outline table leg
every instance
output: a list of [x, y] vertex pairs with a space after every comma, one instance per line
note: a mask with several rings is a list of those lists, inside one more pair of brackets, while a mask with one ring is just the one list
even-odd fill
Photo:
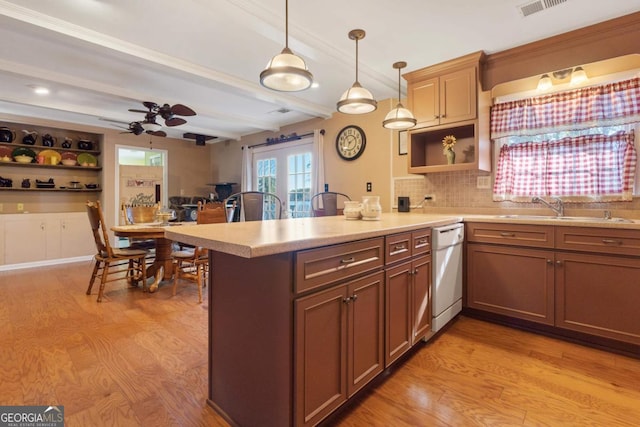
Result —
[[147, 277], [153, 277], [155, 278], [154, 282], [150, 285], [149, 290], [151, 292], [155, 292], [162, 280], [171, 280], [173, 273], [171, 253], [172, 251], [172, 241], [164, 238], [156, 238], [155, 259], [154, 264], [147, 269]]

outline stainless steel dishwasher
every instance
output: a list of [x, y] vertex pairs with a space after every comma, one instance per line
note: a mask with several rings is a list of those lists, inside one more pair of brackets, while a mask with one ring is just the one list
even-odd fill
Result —
[[433, 228], [432, 235], [434, 252], [433, 257], [432, 298], [433, 316], [432, 331], [437, 332], [460, 312], [462, 308], [462, 243], [464, 239], [464, 227], [462, 222], [445, 226]]

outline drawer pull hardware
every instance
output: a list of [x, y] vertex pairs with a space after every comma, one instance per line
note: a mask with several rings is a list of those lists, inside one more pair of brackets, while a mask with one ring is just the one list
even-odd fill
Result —
[[556, 262], [557, 265], [562, 265], [562, 261], [558, 260]]
[[428, 245], [428, 239], [421, 239], [416, 242], [416, 248], [417, 248]]
[[347, 298], [343, 298], [343, 303], [348, 304], [350, 303], [351, 299], [351, 297], [345, 297]]
[[400, 244], [402, 245], [397, 245], [394, 247], [394, 251], [396, 251], [405, 250], [406, 248], [404, 244]]
[[506, 232], [502, 232], [501, 231], [500, 236], [505, 237], [514, 237], [516, 236], [515, 233]]
[[548, 259], [546, 260], [547, 264], [551, 264], [554, 262], [550, 259]]
[[355, 302], [357, 300], [358, 296], [357, 294], [354, 294], [351, 298], [352, 301]]
[[624, 243], [620, 240], [614, 239], [602, 239], [602, 243], [606, 244], [610, 244], [621, 245]]
[[347, 264], [355, 262], [355, 258], [354, 257], [350, 257], [350, 258], [341, 259], [340, 263], [343, 264]]

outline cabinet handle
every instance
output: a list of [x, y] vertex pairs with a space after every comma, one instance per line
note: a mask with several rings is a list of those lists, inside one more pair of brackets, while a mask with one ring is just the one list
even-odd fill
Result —
[[515, 237], [515, 233], [503, 232], [502, 233], [501, 231], [500, 236], [505, 237]]
[[621, 245], [624, 243], [620, 240], [612, 239], [602, 239], [602, 242], [605, 244], [610, 244]]
[[41, 223], [40, 227], [43, 232], [45, 229], [45, 224], [43, 223]]
[[354, 302], [357, 300], [358, 296], [359, 295], [355, 294], [353, 296], [352, 294], [351, 300]]
[[351, 258], [346, 258], [341, 260], [340, 263], [342, 264], [346, 264], [355, 262], [355, 258], [353, 257], [349, 257]]
[[426, 239], [421, 239], [417, 241], [416, 247], [422, 247], [420, 246], [428, 245], [428, 240]]
[[343, 303], [348, 304], [350, 303], [351, 299], [351, 297], [345, 297], [347, 298], [343, 298]]
[[547, 264], [553, 264], [553, 261], [550, 259], [548, 259], [546, 260]]
[[413, 270], [413, 274], [416, 275], [418, 274], [418, 268], [416, 268]]
[[405, 250], [406, 248], [404, 244], [400, 245], [396, 245], [394, 248], [394, 251]]
[[556, 265], [560, 265], [558, 266], [562, 265], [562, 261], [558, 260], [556, 261]]

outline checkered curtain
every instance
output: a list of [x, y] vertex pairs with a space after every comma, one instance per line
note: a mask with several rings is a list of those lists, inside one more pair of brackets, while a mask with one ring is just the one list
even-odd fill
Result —
[[636, 167], [637, 155], [634, 143], [634, 131], [609, 136], [601, 135], [590, 135], [575, 137], [568, 137], [557, 141], [535, 142], [528, 142], [503, 146], [500, 151], [493, 194], [495, 201], [530, 201], [533, 196], [562, 196], [565, 201], [583, 202], [631, 200]]
[[609, 125], [627, 124], [640, 121], [640, 78], [634, 78], [629, 80], [598, 86], [584, 88], [525, 99], [496, 104], [491, 109], [491, 138], [496, 139], [514, 135], [532, 135], [588, 128], [596, 126]]

